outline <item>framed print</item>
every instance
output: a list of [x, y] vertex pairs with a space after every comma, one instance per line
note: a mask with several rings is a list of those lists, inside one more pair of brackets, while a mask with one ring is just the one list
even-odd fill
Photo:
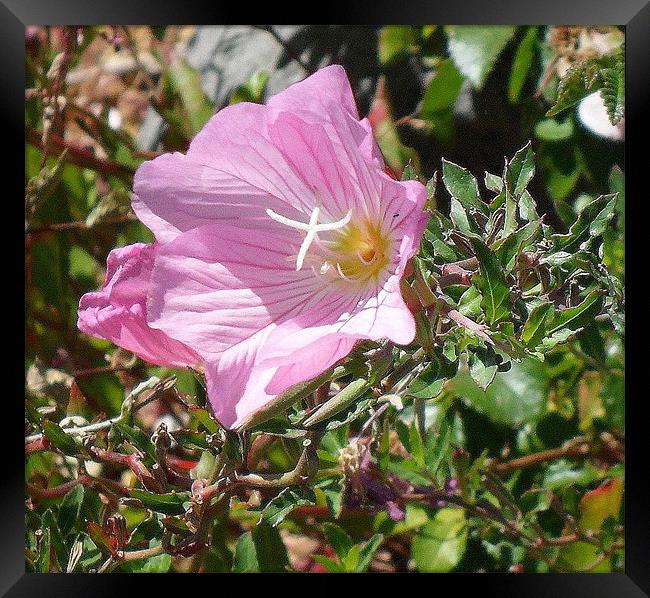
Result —
[[[490, 595], [645, 596], [648, 591], [648, 515], [642, 487], [645, 469], [641, 408], [626, 371], [645, 351], [626, 351], [627, 272], [644, 272], [634, 226], [644, 226], [634, 182], [645, 170], [635, 166], [646, 105], [650, 8], [642, 2], [454, 4], [448, 6], [359, 4], [336, 16], [323, 6], [324, 24], [286, 24], [299, 16], [169, 3], [20, 3], [3, 0], [3, 74], [7, 146], [21, 164], [5, 173], [25, 197], [24, 224], [24, 335], [24, 454], [17, 468], [9, 465], [2, 519], [4, 562], [0, 579], [7, 596], [116, 592], [115, 586], [203, 579], [199, 574], [222, 573], [237, 584], [254, 578], [245, 573], [282, 573], [281, 584], [293, 573], [360, 573], [362, 580], [424, 573]], [[7, 447], [20, 450], [16, 410], [6, 410]], [[625, 227], [628, 180], [632, 186], [633, 226]], [[4, 407], [17, 406], [16, 393], [9, 393]]]

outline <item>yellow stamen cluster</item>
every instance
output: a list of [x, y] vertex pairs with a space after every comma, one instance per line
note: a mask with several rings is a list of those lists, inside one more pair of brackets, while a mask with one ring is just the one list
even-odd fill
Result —
[[372, 279], [376, 279], [389, 262], [390, 241], [379, 225], [372, 222], [367, 218], [354, 219], [351, 210], [341, 219], [330, 223], [318, 223], [321, 208], [315, 207], [310, 216], [308, 223], [293, 220], [278, 214], [270, 209], [266, 210], [267, 215], [275, 221], [306, 233], [296, 258], [296, 271], [301, 270], [305, 262], [310, 262], [315, 272], [321, 275], [329, 274], [346, 281], [364, 283]]

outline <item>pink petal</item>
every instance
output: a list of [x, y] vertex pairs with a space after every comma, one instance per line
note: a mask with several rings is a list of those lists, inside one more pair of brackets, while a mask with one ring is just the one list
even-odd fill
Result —
[[254, 232], [225, 224], [211, 224], [180, 234], [175, 240], [162, 246], [156, 260], [152, 276], [148, 307], [149, 324], [192, 347], [207, 360], [215, 360], [227, 349], [248, 340], [267, 326], [302, 312], [313, 298], [323, 293], [323, 281], [314, 275], [311, 268], [295, 271], [295, 256], [298, 251], [298, 234], [294, 242], [289, 236], [262, 230]]
[[[265, 208], [269, 208], [288, 217], [296, 217], [296, 210], [308, 215], [317, 203], [333, 204], [370, 203], [376, 206], [379, 190], [373, 173], [384, 168], [368, 120], [359, 121], [349, 84], [341, 67], [323, 70], [279, 95], [266, 106], [244, 103], [224, 108], [214, 116], [192, 142], [186, 156], [178, 153], [164, 155], [142, 164], [135, 175], [132, 205], [140, 220], [154, 232], [158, 241], [167, 242], [178, 234], [216, 220], [236, 221], [246, 219], [246, 227], [266, 226]], [[285, 111], [298, 102], [302, 93], [307, 109], [298, 111], [298, 115]], [[318, 110], [319, 102], [326, 104], [328, 109]]]
[[344, 112], [351, 117], [359, 149], [365, 158], [372, 161], [376, 161], [379, 167], [383, 169], [383, 159], [380, 151], [374, 139], [372, 129], [367, 119], [360, 120], [355, 100], [346, 72], [341, 65], [330, 65], [317, 71], [312, 75], [270, 98], [267, 103], [271, 107], [299, 116], [302, 120], [324, 124], [329, 131], [335, 120], [333, 113], [338, 112]]
[[322, 373], [352, 350], [354, 343], [353, 339], [330, 337], [320, 339], [302, 352], [300, 362], [282, 367], [261, 367], [256, 363], [261, 348], [266, 342], [267, 332], [262, 332], [246, 343], [241, 344], [226, 351], [217, 362], [206, 366], [206, 378], [208, 394], [215, 416], [223, 426], [230, 429], [239, 427], [254, 414], [268, 406], [275, 398], [293, 385], [312, 378]]
[[264, 370], [253, 371], [258, 347], [264, 340], [265, 333], [252, 336], [249, 342], [240, 344], [223, 353], [218, 360], [212, 361], [206, 364], [206, 381], [207, 393], [215, 416], [222, 426], [231, 429], [235, 427], [248, 416], [261, 408], [275, 397], [264, 390], [273, 377], [276, 370], [272, 368]]
[[157, 246], [139, 243], [111, 251], [108, 257], [105, 283], [100, 291], [83, 295], [80, 301], [78, 319], [78, 328], [89, 335], [110, 340], [119, 346], [134, 353], [147, 362], [167, 367], [178, 367], [195, 366], [201, 362], [196, 353], [181, 343], [170, 338], [161, 331], [152, 329], [147, 325], [145, 304], [146, 295]]
[[326, 118], [332, 107], [341, 107], [358, 121], [359, 117], [353, 93], [346, 73], [343, 67], [339, 65], [331, 65], [320, 69], [312, 75], [270, 98], [267, 103], [271, 107], [310, 118], [316, 117], [320, 119]]

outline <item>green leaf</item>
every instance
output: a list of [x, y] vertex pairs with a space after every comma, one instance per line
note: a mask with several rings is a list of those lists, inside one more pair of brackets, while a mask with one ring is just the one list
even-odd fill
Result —
[[342, 573], [346, 572], [345, 567], [340, 563], [334, 560], [322, 555], [318, 554], [313, 554], [311, 557], [315, 562], [323, 566], [328, 572], [335, 573]]
[[509, 289], [498, 259], [482, 240], [472, 237], [470, 241], [479, 261], [480, 276], [474, 275], [473, 279], [482, 293], [482, 306], [485, 311], [487, 321], [492, 326], [509, 315], [510, 311]]
[[260, 521], [252, 531], [242, 535], [237, 543], [233, 565], [233, 571], [238, 572], [283, 572], [289, 564], [286, 548], [277, 529]]
[[57, 423], [46, 420], [42, 423], [43, 433], [49, 442], [55, 447], [68, 455], [73, 455], [77, 453], [78, 449], [77, 445], [73, 437], [63, 431], [61, 427]]
[[562, 78], [558, 86], [556, 102], [552, 108], [546, 112], [546, 116], [554, 116], [564, 110], [573, 106], [589, 94], [599, 89], [607, 88], [605, 93], [609, 107], [606, 103], [611, 118], [623, 110], [624, 94], [624, 56], [622, 48], [614, 52], [595, 58], [589, 58], [581, 61], [570, 68]]
[[467, 213], [460, 202], [452, 196], [450, 210], [450, 217], [454, 227], [463, 233], [468, 234], [472, 234], [472, 228]]
[[574, 130], [573, 118], [569, 117], [562, 121], [549, 118], [538, 121], [535, 126], [534, 133], [537, 138], [543, 141], [553, 142], [564, 141], [572, 137]]
[[341, 560], [343, 560], [354, 544], [349, 535], [340, 527], [330, 522], [325, 522], [323, 525], [323, 532], [328, 543], [335, 551]]
[[625, 106], [625, 71], [623, 59], [612, 67], [603, 69], [601, 72], [603, 83], [600, 93], [605, 105], [611, 124], [616, 125], [623, 118]]
[[261, 519], [271, 526], [275, 527], [280, 524], [289, 513], [297, 507], [303, 505], [312, 505], [316, 503], [316, 498], [312, 489], [303, 487], [299, 488], [289, 488], [284, 489], [262, 509]]
[[420, 572], [443, 573], [452, 571], [460, 562], [465, 552], [468, 534], [464, 510], [456, 508], [443, 508], [436, 513], [432, 520], [416, 533], [412, 543], [412, 555]]
[[535, 348], [546, 334], [548, 323], [552, 320], [554, 313], [554, 309], [552, 304], [548, 302], [541, 302], [531, 309], [530, 313], [522, 330], [520, 340], [530, 348]]
[[203, 425], [210, 434], [214, 434], [219, 430], [219, 426], [206, 409], [195, 405], [189, 405], [189, 411], [190, 417], [197, 422]]
[[452, 109], [455, 103], [463, 83], [463, 77], [458, 71], [451, 60], [443, 60], [437, 67], [435, 74], [428, 84], [423, 96], [420, 112], [420, 116], [424, 119], [430, 118], [441, 112], [447, 111]]
[[502, 189], [503, 185], [503, 181], [502, 177], [486, 172], [485, 175], [484, 183], [487, 189], [491, 191], [496, 193], [500, 193]]
[[128, 191], [121, 189], [117, 189], [109, 192], [101, 197], [98, 202], [89, 213], [85, 221], [87, 227], [91, 228], [109, 217], [129, 214], [131, 207], [131, 195]]
[[138, 428], [130, 426], [122, 422], [114, 422], [112, 427], [118, 431], [120, 435], [136, 447], [150, 459], [155, 462], [156, 460], [156, 455], [155, 448], [148, 435]]
[[478, 387], [468, 372], [460, 372], [449, 382], [448, 389], [457, 396], [464, 398], [475, 408], [497, 423], [511, 427], [517, 427], [526, 422], [534, 420], [541, 414], [548, 396], [549, 378], [544, 366], [539, 360], [530, 358], [517, 363], [513, 361], [508, 372], [498, 372], [490, 386], [484, 391]]
[[614, 209], [616, 198], [616, 194], [609, 194], [600, 196], [584, 207], [581, 211], [577, 219], [566, 234], [558, 234], [552, 235], [551, 239], [555, 250], [567, 252], [575, 251], [581, 243], [592, 237], [602, 234], [608, 222], [614, 215]]
[[260, 572], [256, 549], [251, 532], [246, 532], [240, 536], [236, 545], [232, 568], [233, 572], [240, 573]]
[[138, 573], [166, 573], [170, 571], [172, 563], [172, 556], [166, 553], [151, 557], [143, 561], [131, 563], [131, 572]]
[[603, 305], [603, 300], [602, 291], [598, 290], [594, 290], [576, 307], [556, 311], [555, 316], [548, 328], [547, 334], [551, 335], [560, 331], [568, 330], [575, 332], [591, 322], [601, 312]]
[[181, 115], [177, 114], [176, 110], [164, 110], [163, 116], [169, 118], [173, 113], [176, 120], [180, 119], [179, 123], [182, 132], [187, 138], [191, 138], [199, 132], [207, 122], [214, 112], [214, 108], [203, 90], [200, 74], [184, 60], [178, 59], [165, 70], [163, 75], [165, 87], [180, 98], [181, 108]]
[[36, 572], [41, 573], [50, 573], [51, 545], [50, 532], [49, 528], [45, 528], [42, 535], [39, 546], [39, 553], [36, 565]]
[[359, 552], [357, 562], [354, 571], [358, 573], [365, 572], [371, 564], [373, 556], [383, 541], [383, 534], [375, 534], [362, 547]]
[[[623, 497], [623, 481], [620, 477], [606, 481], [594, 490], [586, 493], [582, 498], [579, 505], [580, 515], [578, 519], [578, 527], [583, 533], [588, 531], [599, 532], [607, 520], [618, 521]], [[608, 572], [612, 571], [611, 558], [606, 558], [593, 567], [602, 551], [599, 547], [587, 542], [576, 542], [567, 546], [563, 546], [558, 557], [558, 563], [567, 569], [575, 571]]]
[[495, 249], [496, 255], [506, 272], [510, 272], [515, 266], [517, 257], [525, 247], [536, 241], [541, 230], [541, 219], [532, 221], [515, 231], [502, 240]]
[[534, 155], [530, 140], [524, 147], [517, 151], [511, 160], [509, 161], [506, 176], [508, 188], [517, 201], [534, 175], [535, 171]]
[[477, 350], [470, 353], [468, 361], [469, 374], [480, 389], [484, 390], [494, 381], [498, 368], [495, 351], [488, 351], [481, 351]]
[[443, 182], [452, 197], [458, 200], [465, 209], [473, 208], [478, 209], [487, 214], [489, 211], [487, 205], [481, 200], [479, 192], [478, 184], [475, 178], [468, 170], [442, 158]]
[[64, 536], [74, 529], [75, 525], [79, 519], [85, 492], [84, 485], [78, 484], [64, 496], [59, 510], [58, 521], [60, 530]]
[[511, 104], [515, 104], [519, 102], [520, 96], [525, 82], [531, 72], [531, 68], [533, 61], [538, 32], [537, 27], [532, 26], [527, 28], [526, 32], [517, 49], [511, 69], [510, 76], [508, 83], [508, 98]]
[[170, 493], [156, 494], [132, 487], [129, 491], [131, 497], [139, 500], [145, 507], [155, 512], [163, 513], [169, 515], [179, 515], [185, 513], [185, 509], [182, 504], [190, 499], [190, 492], [174, 492]]
[[316, 412], [309, 416], [302, 424], [306, 427], [311, 427], [323, 422], [339, 413], [347, 408], [364, 395], [370, 386], [366, 380], [358, 379], [349, 384], [341, 391], [318, 408]]
[[269, 78], [269, 73], [265, 71], [261, 71], [252, 75], [248, 81], [234, 90], [230, 97], [230, 105], [242, 102], [263, 103], [267, 85]]
[[407, 56], [412, 52], [415, 46], [415, 32], [412, 26], [386, 26], [381, 29], [379, 33], [378, 48], [379, 60], [380, 64], [385, 65]]
[[439, 368], [432, 364], [430, 364], [410, 383], [405, 393], [406, 396], [410, 396], [415, 398], [430, 399], [436, 397], [442, 390], [445, 381], [444, 377], [439, 376]]
[[477, 89], [481, 88], [488, 75], [494, 66], [499, 55], [515, 33], [516, 27], [506, 26], [466, 26], [446, 26], [445, 31], [448, 37], [448, 51], [459, 71], [472, 82]]
[[107, 555], [112, 555], [114, 552], [114, 548], [112, 545], [111, 539], [101, 525], [93, 521], [87, 521], [87, 528], [89, 536], [100, 551]]

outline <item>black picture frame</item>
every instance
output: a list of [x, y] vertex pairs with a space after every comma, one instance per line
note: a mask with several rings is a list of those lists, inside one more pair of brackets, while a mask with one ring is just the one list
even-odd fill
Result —
[[[649, 0], [583, 0], [561, 1], [517, 0], [457, 0], [446, 2], [419, 0], [406, 3], [364, 0], [350, 3], [336, 12], [331, 2], [318, 7], [317, 17], [326, 22], [361, 24], [413, 23], [478, 24], [613, 24], [626, 26], [626, 173], [634, 219], [627, 219], [628, 266], [627, 295], [634, 297], [625, 310], [643, 309], [644, 254], [632, 250], [641, 246], [634, 230], [640, 222], [647, 222], [638, 203], [649, 202], [643, 182], [646, 167], [641, 137], [649, 104], [650, 6]], [[112, 0], [102, 3], [77, 0], [0, 0], [0, 113], [4, 119], [1, 139], [18, 163], [15, 169], [8, 168], [6, 159], [3, 179], [6, 203], [16, 207], [9, 227], [19, 236], [22, 219], [21, 200], [24, 182], [22, 152], [14, 151], [24, 140], [24, 26], [47, 24], [178, 24], [259, 22], [292, 23], [312, 20], [288, 4], [283, 13], [276, 2], [257, 7], [238, 3], [155, 0]], [[647, 469], [644, 430], [646, 419], [639, 413], [646, 399], [642, 392], [632, 395], [632, 385], [626, 384], [627, 441], [629, 445], [625, 496], [626, 528], [626, 574], [544, 574], [506, 575], [448, 574], [424, 583], [430, 585], [426, 592], [475, 591], [481, 596], [633, 597], [650, 595], [650, 533], [648, 501], [644, 485]], [[24, 568], [24, 491], [22, 443], [18, 437], [21, 405], [19, 388], [6, 393], [0, 439], [4, 446], [0, 500], [0, 593], [10, 597], [39, 596], [113, 595], [121, 589], [136, 595], [136, 584], [144, 584], [142, 591], [157, 592], [162, 583], [169, 592], [179, 582], [179, 591], [195, 592], [196, 575], [188, 583], [186, 576], [130, 576], [58, 575], [26, 574]], [[4, 241], [11, 250], [6, 260], [17, 266], [15, 280], [5, 283], [19, 289], [24, 271], [19, 238]], [[382, 577], [383, 591], [390, 592], [390, 583], [403, 583], [399, 575]], [[628, 367], [631, 373], [643, 357], [628, 349]], [[628, 327], [628, 346], [644, 332], [635, 324]], [[297, 587], [288, 584], [287, 591], [309, 592], [309, 586], [299, 579]], [[209, 591], [224, 592], [223, 581], [218, 581]], [[7, 317], [7, 325], [20, 326], [20, 318]], [[6, 377], [19, 377], [8, 364]], [[278, 592], [285, 582], [278, 580], [272, 590]], [[13, 350], [19, 372], [20, 351]], [[11, 295], [19, 303], [20, 292]], [[444, 591], [439, 584], [449, 584]]]

